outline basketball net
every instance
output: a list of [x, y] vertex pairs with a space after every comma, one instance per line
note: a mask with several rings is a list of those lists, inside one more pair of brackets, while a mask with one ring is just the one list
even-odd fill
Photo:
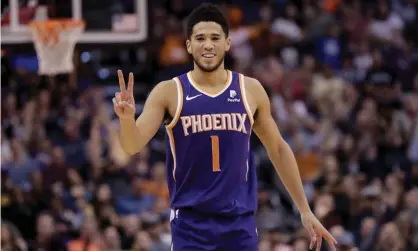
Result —
[[38, 60], [39, 68], [38, 73], [42, 75], [54, 75], [73, 72], [73, 56], [75, 45], [84, 30], [85, 24], [83, 20], [63, 19], [50, 19], [43, 21], [34, 21], [29, 24], [29, 28], [31, 29]]

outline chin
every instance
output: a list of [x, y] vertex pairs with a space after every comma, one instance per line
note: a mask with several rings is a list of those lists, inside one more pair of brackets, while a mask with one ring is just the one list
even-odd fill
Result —
[[218, 67], [209, 66], [205, 67], [201, 67], [199, 68], [205, 72], [212, 72], [216, 70], [217, 70]]
[[205, 72], [212, 72], [218, 69], [220, 66], [222, 62], [222, 61], [215, 64], [205, 64], [198, 62], [195, 61], [197, 66], [200, 67], [198, 68]]
[[212, 72], [216, 70], [222, 65], [224, 58], [223, 56], [217, 55], [213, 60], [207, 61], [203, 58], [198, 56], [197, 57], [193, 56], [193, 59], [195, 64], [198, 68], [204, 72], [208, 72], [208, 73]]

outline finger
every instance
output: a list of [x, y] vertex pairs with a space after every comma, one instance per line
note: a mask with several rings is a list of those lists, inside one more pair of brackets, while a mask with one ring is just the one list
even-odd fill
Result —
[[331, 242], [337, 244], [337, 242], [335, 238], [324, 228], [322, 228], [322, 234], [325, 240], [326, 238], [326, 240]]
[[117, 103], [118, 101], [118, 104], [121, 100], [121, 94], [122, 93], [118, 92], [115, 94], [115, 99]]
[[336, 246], [333, 242], [328, 241], [328, 246], [330, 247], [331, 251], [337, 251]]
[[337, 240], [336, 240], [328, 231], [326, 237], [328, 238], [326, 239], [335, 244], [338, 244]]
[[316, 235], [313, 227], [311, 223], [308, 223], [306, 227], [310, 236], [311, 240], [310, 244], [309, 249], [312, 249], [314, 247], [316, 240]]
[[326, 239], [328, 243], [329, 248], [330, 246], [331, 251], [336, 251], [337, 250], [335, 244], [337, 243], [335, 243], [331, 240]]
[[135, 109], [134, 105], [131, 104], [126, 101], [122, 101], [121, 104], [122, 102], [121, 107], [125, 108], [123, 109], [128, 109], [128, 111], [133, 110]]
[[311, 240], [309, 248], [310, 250], [314, 248], [316, 243], [316, 237], [314, 236], [310, 238], [312, 239]]
[[119, 101], [118, 105], [123, 108], [126, 106], [127, 102], [125, 101]]
[[326, 235], [324, 237], [328, 243], [328, 244], [332, 251], [336, 251], [336, 246], [334, 245], [338, 243], [337, 242], [330, 234]]
[[134, 77], [132, 72], [130, 72], [129, 75], [128, 87], [127, 91], [131, 93], [133, 93]]
[[126, 91], [125, 83], [122, 71], [120, 70], [118, 70], [117, 73], [118, 73], [118, 77], [119, 81], [120, 89], [122, 92], [125, 91]]
[[315, 250], [320, 251], [322, 243], [322, 236], [318, 236], [317, 245], [317, 249]]
[[118, 104], [115, 97], [114, 99], [113, 97], [112, 101], [115, 107], [118, 107]]
[[124, 107], [134, 107], [134, 106], [131, 102], [127, 101], [123, 101], [123, 102]]

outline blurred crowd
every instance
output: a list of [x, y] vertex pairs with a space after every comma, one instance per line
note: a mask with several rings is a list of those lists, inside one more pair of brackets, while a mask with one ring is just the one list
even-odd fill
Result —
[[[273, 114], [283, 136], [295, 153], [308, 199], [315, 214], [336, 238], [342, 251], [418, 251], [418, 4], [417, 0], [263, 0], [216, 1], [228, 17], [231, 27], [232, 48], [226, 57], [226, 67], [256, 78], [264, 85], [271, 99]], [[124, 153], [118, 141], [118, 121], [114, 114], [110, 98], [115, 93], [112, 87], [98, 82], [87, 73], [89, 68], [77, 57], [75, 71], [67, 76], [45, 77], [11, 64], [12, 50], [2, 56], [1, 151], [1, 250], [63, 250], [74, 251], [119, 250], [164, 251], [170, 249], [169, 204], [165, 175], [164, 129], [159, 133], [141, 153], [131, 157]], [[153, 42], [130, 52], [131, 68], [142, 67], [136, 82], [144, 82], [136, 96], [139, 112], [145, 96], [156, 82], [181, 74], [190, 68], [192, 62], [186, 51], [182, 21], [201, 0], [152, 0], [150, 38]], [[252, 150], [259, 177], [259, 188], [257, 221], [261, 251], [308, 251], [309, 241], [296, 209], [275, 172], [261, 143], [255, 136], [252, 140]]]

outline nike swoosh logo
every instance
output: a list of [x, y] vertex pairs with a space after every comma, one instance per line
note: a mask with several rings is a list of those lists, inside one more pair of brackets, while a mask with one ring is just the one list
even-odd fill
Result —
[[187, 96], [186, 95], [186, 100], [189, 101], [194, 99], [202, 95], [203, 94], [199, 94], [191, 97]]

